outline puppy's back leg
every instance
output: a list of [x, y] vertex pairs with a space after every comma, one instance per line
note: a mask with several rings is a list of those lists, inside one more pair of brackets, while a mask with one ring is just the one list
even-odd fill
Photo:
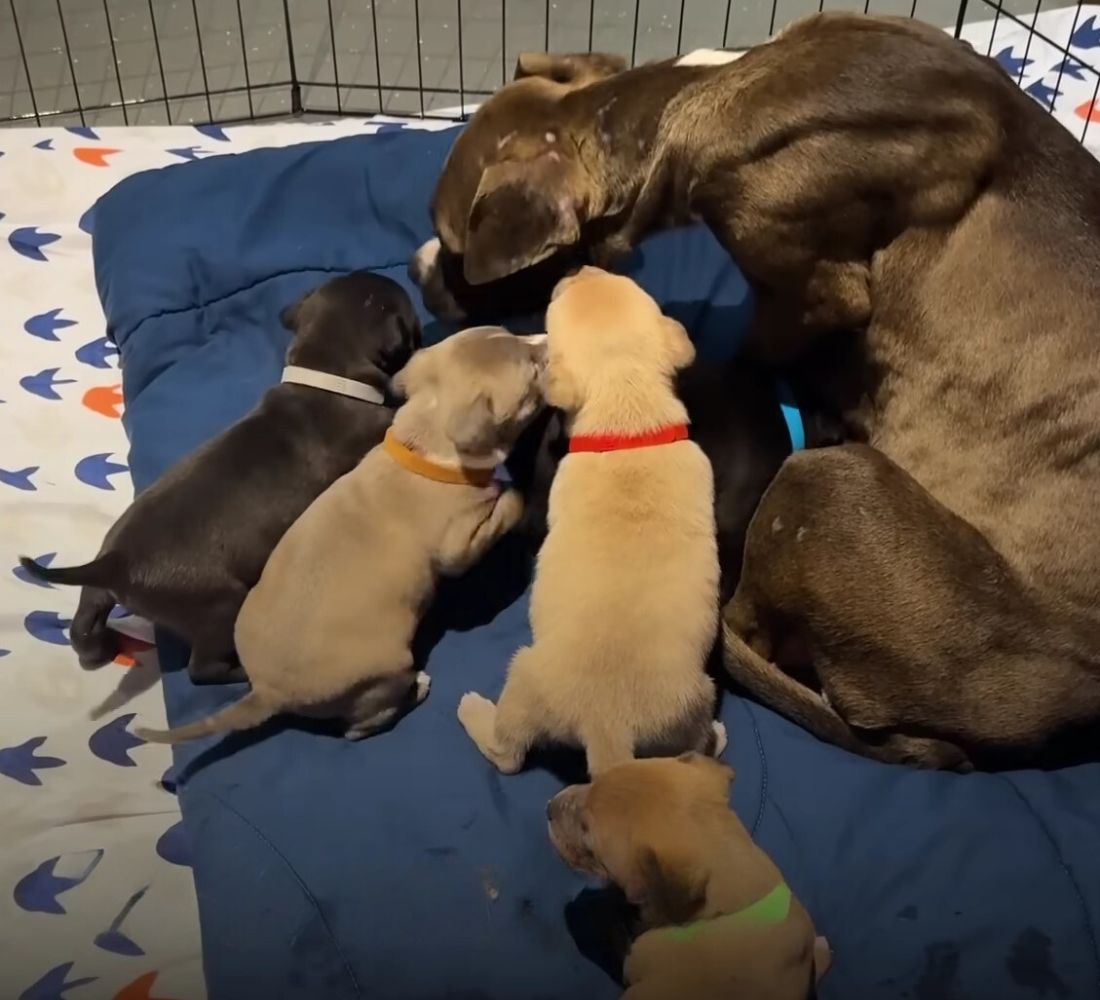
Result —
[[458, 705], [458, 718], [483, 755], [503, 773], [510, 774], [520, 770], [529, 749], [547, 734], [544, 725], [546, 714], [542, 700], [535, 690], [530, 673], [534, 669], [531, 648], [527, 646], [516, 653], [509, 668], [507, 679], [497, 704], [474, 692], [465, 694]]
[[77, 609], [70, 630], [70, 638], [73, 649], [77, 652], [80, 664], [86, 670], [95, 669], [112, 661], [118, 654], [120, 647], [119, 635], [107, 625], [109, 615], [117, 602], [107, 590], [92, 586], [84, 586], [81, 591]]
[[350, 707], [346, 714], [349, 724], [344, 734], [346, 739], [359, 740], [390, 729], [406, 714], [421, 703], [426, 698], [430, 688], [430, 677], [424, 672], [413, 673], [409, 671], [383, 678], [369, 681], [350, 697]]
[[635, 744], [633, 736], [624, 724], [608, 720], [583, 735], [588, 772], [591, 778], [613, 766], [631, 761], [635, 756]]
[[187, 667], [190, 680], [197, 685], [235, 683], [247, 681], [246, 674], [235, 653], [234, 644], [235, 623], [247, 593], [245, 587], [235, 587], [208, 608], [201, 631], [191, 635], [191, 655]]

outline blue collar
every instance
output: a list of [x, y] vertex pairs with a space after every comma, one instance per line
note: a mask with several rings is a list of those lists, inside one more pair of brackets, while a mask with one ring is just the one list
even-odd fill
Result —
[[790, 386], [785, 380], [777, 379], [777, 392], [783, 417], [787, 426], [793, 453], [802, 450], [806, 447], [805, 429], [803, 420]]

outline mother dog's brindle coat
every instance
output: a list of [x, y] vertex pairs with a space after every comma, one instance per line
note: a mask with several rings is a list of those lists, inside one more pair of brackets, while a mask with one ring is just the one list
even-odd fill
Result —
[[[765, 495], [748, 532], [742, 581], [724, 613], [727, 668], [749, 691], [827, 740], [882, 759], [959, 768], [1031, 759], [1100, 718], [1100, 331], [1100, 165], [992, 61], [927, 25], [898, 19], [831, 13], [806, 19], [726, 67], [652, 65], [539, 99], [538, 115], [512, 117], [513, 136], [478, 136], [478, 118], [458, 141], [447, 170], [459, 171], [463, 142], [481, 154], [481, 179], [472, 203], [434, 205], [444, 250], [464, 256], [467, 278], [495, 279], [577, 244], [604, 261], [659, 225], [696, 218], [704, 220], [748, 275], [760, 302], [753, 340], [761, 354], [801, 364], [803, 385], [843, 413], [851, 444], [792, 455]], [[499, 243], [498, 211], [507, 211], [507, 241]]]

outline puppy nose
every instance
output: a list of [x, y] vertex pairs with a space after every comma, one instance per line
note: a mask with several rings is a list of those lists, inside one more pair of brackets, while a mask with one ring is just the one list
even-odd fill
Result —
[[546, 813], [548, 821], [552, 823], [560, 816], [562, 809], [562, 805], [560, 801], [560, 796], [556, 795], [548, 801], [546, 808]]

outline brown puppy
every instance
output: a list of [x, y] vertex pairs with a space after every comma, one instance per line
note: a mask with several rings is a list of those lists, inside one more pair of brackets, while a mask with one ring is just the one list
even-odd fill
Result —
[[394, 381], [408, 400], [397, 412], [385, 441], [319, 497], [292, 526], [274, 550], [260, 580], [245, 600], [236, 624], [236, 646], [253, 688], [242, 700], [205, 719], [164, 732], [141, 730], [144, 739], [165, 742], [254, 727], [281, 712], [344, 720], [347, 738], [358, 739], [388, 727], [428, 695], [428, 675], [415, 672], [411, 642], [440, 575], [458, 575], [474, 564], [522, 515], [522, 502], [517, 491], [503, 491], [493, 480], [494, 470], [541, 403], [538, 384], [545, 354], [545, 337], [520, 338], [496, 327], [466, 330], [416, 354]]
[[813, 922], [766, 853], [756, 846], [729, 804], [729, 788], [735, 774], [728, 766], [694, 752], [677, 757], [623, 763], [595, 777], [591, 784], [568, 787], [548, 803], [549, 835], [562, 860], [582, 872], [611, 880], [640, 908], [644, 932], [634, 942], [624, 965], [625, 999], [647, 1000], [806, 1000], [830, 963], [826, 939], [815, 936]]
[[571, 447], [554, 477], [549, 504], [549, 533], [540, 550], [530, 604], [533, 644], [515, 654], [498, 705], [470, 692], [460, 701], [458, 717], [483, 754], [506, 774], [518, 770], [531, 746], [554, 741], [584, 748], [591, 775], [639, 754], [675, 753], [687, 749], [722, 752], [726, 730], [713, 720], [716, 688], [704, 670], [717, 630], [719, 578], [711, 465], [698, 445], [687, 439], [687, 413], [672, 387], [676, 373], [691, 363], [695, 351], [680, 323], [663, 315], [653, 299], [629, 279], [588, 267], [559, 285], [547, 314], [549, 356], [545, 390], [547, 402], [565, 411]]
[[[1100, 537], [1095, 527], [1100, 474], [1100, 347], [1094, 320], [1100, 309], [1100, 165], [992, 61], [936, 29], [909, 20], [836, 13], [810, 17], [725, 67], [642, 66], [564, 95], [499, 152], [475, 117], [477, 148], [488, 151], [477, 213], [470, 213], [463, 244], [469, 274], [497, 275], [543, 258], [547, 246], [569, 246], [576, 235], [595, 255], [617, 253], [657, 226], [693, 218], [704, 220], [751, 279], [758, 304], [755, 345], [761, 355], [803, 365], [802, 386], [844, 417], [851, 445], [793, 455], [771, 486], [749, 529], [741, 586], [725, 610], [727, 667], [754, 694], [823, 737], [872, 756], [939, 767], [1031, 760], [1100, 719]], [[483, 224], [498, 197], [518, 223], [499, 249]], [[510, 161], [511, 187], [496, 184], [504, 160]]]

